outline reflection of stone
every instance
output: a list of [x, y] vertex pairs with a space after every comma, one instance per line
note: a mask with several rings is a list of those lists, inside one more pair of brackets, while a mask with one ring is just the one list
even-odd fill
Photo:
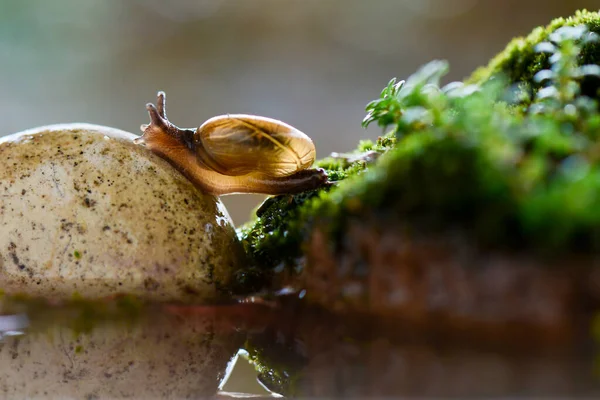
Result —
[[36, 320], [32, 317], [32, 332], [22, 336], [4, 338], [0, 343], [0, 398], [137, 398], [141, 399], [162, 398], [205, 398], [217, 392], [219, 382], [223, 377], [228, 361], [235, 355], [240, 343], [238, 334], [232, 329], [223, 329], [214, 316], [197, 316], [183, 318], [158, 312], [154, 312], [137, 323], [100, 323], [87, 333], [76, 334], [72, 329], [58, 324], [42, 329], [36, 325]]
[[132, 143], [134, 135], [109, 128], [82, 124], [45, 127], [0, 139], [0, 236], [0, 286], [6, 294], [17, 293], [70, 299], [74, 294], [91, 298], [123, 293], [138, 295], [153, 300], [180, 300], [213, 301], [220, 297], [232, 282], [233, 274], [243, 263], [243, 254], [226, 211], [218, 199], [202, 193], [164, 161], [142, 147]]

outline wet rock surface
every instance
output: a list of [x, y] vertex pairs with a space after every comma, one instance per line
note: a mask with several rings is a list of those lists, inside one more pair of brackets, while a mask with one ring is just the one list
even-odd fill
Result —
[[243, 254], [226, 210], [217, 198], [202, 193], [164, 161], [143, 148], [132, 143], [133, 134], [95, 125], [75, 124], [51, 126], [4, 137], [0, 141], [0, 288], [7, 294], [19, 293], [56, 299], [76, 297], [95, 298], [124, 293], [161, 301], [213, 301], [223, 296], [231, 283], [234, 272], [243, 264]]

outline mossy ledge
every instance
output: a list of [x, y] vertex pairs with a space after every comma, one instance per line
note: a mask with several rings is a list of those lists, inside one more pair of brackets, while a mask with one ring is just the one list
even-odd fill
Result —
[[[335, 187], [288, 197], [269, 198], [258, 212], [260, 215], [237, 232], [258, 267], [243, 274], [244, 281], [261, 274], [281, 273], [284, 282], [306, 290], [306, 299], [343, 317], [347, 311], [353, 318], [365, 314], [394, 324], [395, 332], [423, 328], [422, 332], [440, 332], [446, 338], [453, 333], [466, 340], [484, 339], [504, 343], [569, 343], [578, 332], [588, 336], [593, 316], [600, 309], [600, 93], [581, 83], [592, 83], [600, 77], [600, 48], [594, 33], [600, 31], [600, 14], [583, 11], [571, 18], [554, 20], [547, 28], [536, 28], [526, 39], [516, 39], [485, 68], [480, 69], [466, 81], [440, 87], [439, 80], [447, 70], [446, 62], [431, 62], [405, 81], [391, 80], [378, 98], [367, 106], [366, 124], [373, 122], [392, 129], [375, 142], [361, 142], [355, 151], [344, 158], [325, 158], [317, 163], [338, 183]], [[275, 389], [291, 390], [283, 378], [286, 371], [255, 343], [246, 344], [253, 361]], [[282, 279], [271, 280], [275, 288], [282, 284]], [[290, 274], [301, 279], [285, 281]], [[317, 343], [325, 342], [319, 331]]]
[[[599, 13], [580, 11], [573, 18], [556, 20], [546, 28], [536, 28], [528, 38], [515, 42], [492, 62], [485, 73], [479, 72], [467, 83], [456, 82], [441, 87], [439, 81], [449, 68], [445, 62], [437, 61], [428, 64], [405, 81], [392, 80], [382, 92], [381, 97], [368, 105], [365, 124], [372, 122], [392, 129], [375, 142], [361, 142], [355, 152], [344, 158], [327, 158], [316, 163], [337, 183], [335, 187], [293, 196], [271, 198], [260, 209], [260, 217], [238, 230], [244, 246], [260, 268], [244, 272], [241, 280], [246, 282], [257, 273], [287, 271], [297, 272], [305, 265], [306, 245], [317, 230], [323, 234], [328, 248], [334, 253], [342, 247], [349, 221], [376, 220], [381, 224], [368, 229], [382, 230], [402, 226], [403, 232], [414, 232], [420, 235], [443, 235], [459, 233], [477, 248], [528, 254], [545, 259], [574, 255], [594, 258], [600, 247], [600, 162], [598, 92], [583, 91], [580, 82], [600, 78], [600, 49], [595, 32], [600, 29]], [[515, 81], [534, 81], [540, 89], [533, 93]]]
[[[600, 22], [597, 12], [590, 12], [586, 10], [577, 11], [575, 15], [567, 18], [557, 18], [545, 27], [536, 27], [527, 37], [517, 37], [508, 44], [505, 49], [494, 57], [487, 66], [479, 68], [465, 81], [469, 83], [482, 83], [495, 76], [506, 76], [510, 82], [524, 85], [533, 93], [539, 88], [539, 84], [532, 78], [541, 70], [550, 68], [549, 53], [535, 51], [535, 45], [547, 41], [550, 35], [561, 27], [573, 27], [583, 25], [592, 33], [600, 34]], [[600, 44], [596, 42], [589, 42], [584, 45], [577, 57], [577, 61], [580, 65], [589, 64], [600, 64]], [[584, 93], [595, 95], [600, 85], [598, 80], [593, 78], [584, 81]]]

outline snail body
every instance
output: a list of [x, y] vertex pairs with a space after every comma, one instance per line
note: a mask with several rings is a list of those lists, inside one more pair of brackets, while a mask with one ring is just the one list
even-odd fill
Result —
[[151, 124], [142, 126], [143, 135], [134, 142], [145, 145], [150, 150], [165, 159], [204, 192], [216, 195], [239, 193], [259, 193], [273, 195], [295, 193], [315, 189], [327, 183], [327, 176], [322, 169], [309, 169], [316, 156], [315, 146], [309, 137], [292, 126], [277, 120], [264, 117], [240, 114], [233, 114], [214, 117], [206, 121], [198, 129], [185, 129], [179, 128], [168, 121], [165, 109], [165, 94], [159, 91], [157, 105], [147, 104]]

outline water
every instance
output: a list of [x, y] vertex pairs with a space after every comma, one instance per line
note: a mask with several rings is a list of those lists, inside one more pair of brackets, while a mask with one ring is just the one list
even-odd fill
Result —
[[[309, 307], [294, 295], [274, 300], [212, 306], [142, 305], [125, 298], [92, 304], [78, 301], [68, 305], [53, 305], [43, 302], [5, 301], [0, 319], [0, 397], [5, 398], [225, 398], [254, 395], [268, 397], [277, 393], [299, 398], [367, 398], [407, 396], [413, 397], [452, 396], [460, 397], [523, 396], [592, 396], [600, 394], [596, 347], [586, 329], [568, 337], [547, 339], [550, 335], [528, 332], [512, 337], [435, 329], [417, 329], [398, 320], [375, 320], [364, 315], [335, 316], [323, 310]], [[274, 394], [265, 390], [231, 394], [223, 388], [236, 386], [232, 379], [241, 379], [233, 372], [224, 387], [224, 382], [240, 349], [256, 364], [256, 378]]]

